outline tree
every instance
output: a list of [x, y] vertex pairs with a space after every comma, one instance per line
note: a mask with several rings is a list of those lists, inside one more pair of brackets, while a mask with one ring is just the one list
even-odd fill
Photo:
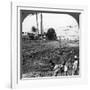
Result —
[[55, 28], [49, 28], [47, 32], [46, 36], [48, 40], [56, 40], [57, 38], [56, 33], [54, 29]]
[[37, 32], [37, 30], [33, 25], [32, 30], [33, 32]]

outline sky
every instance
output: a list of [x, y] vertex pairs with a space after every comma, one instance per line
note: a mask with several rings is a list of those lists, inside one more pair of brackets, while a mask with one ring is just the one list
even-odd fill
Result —
[[[58, 14], [46, 13], [41, 14], [43, 15], [43, 28], [44, 32], [47, 32], [48, 28], [54, 28], [57, 35], [58, 36], [64, 36], [66, 38], [73, 38], [71, 39], [76, 38], [78, 38], [79, 34], [79, 30], [77, 21], [71, 16], [67, 14]], [[36, 20], [36, 15], [33, 15], [29, 14], [24, 20], [22, 24], [22, 31], [25, 32], [31, 32], [32, 33], [31, 29], [33, 25], [34, 26], [37, 27]], [[39, 30], [40, 28], [40, 14], [38, 14], [38, 18]]]

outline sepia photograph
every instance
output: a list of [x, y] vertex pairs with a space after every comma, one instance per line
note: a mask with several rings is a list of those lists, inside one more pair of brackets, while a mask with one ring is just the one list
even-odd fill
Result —
[[21, 73], [20, 77], [21, 79], [28, 78], [47, 77], [53, 77], [72, 76], [76, 76], [80, 75], [80, 57], [79, 53], [80, 51], [79, 44], [80, 38], [79, 40], [80, 34], [79, 35], [80, 29], [80, 12], [63, 12], [51, 11], [33, 10], [27, 10], [21, 9], [20, 12], [20, 21], [21, 41], [20, 48], [21, 46], [20, 54], [21, 52], [20, 69]]

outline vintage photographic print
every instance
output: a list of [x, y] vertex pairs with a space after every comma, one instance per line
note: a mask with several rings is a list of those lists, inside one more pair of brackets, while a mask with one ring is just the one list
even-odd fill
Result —
[[41, 10], [36, 10], [38, 9], [32, 10], [20, 9], [20, 37], [20, 56], [20, 78], [23, 79], [28, 78], [46, 77], [50, 77], [75, 76], [79, 76], [80, 74], [80, 17], [81, 13], [79, 12], [59, 11], [61, 12], [57, 11]]

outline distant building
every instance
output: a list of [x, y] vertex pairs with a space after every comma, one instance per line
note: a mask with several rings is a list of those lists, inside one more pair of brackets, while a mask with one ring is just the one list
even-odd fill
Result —
[[28, 35], [28, 32], [22, 32], [22, 36], [24, 36]]

